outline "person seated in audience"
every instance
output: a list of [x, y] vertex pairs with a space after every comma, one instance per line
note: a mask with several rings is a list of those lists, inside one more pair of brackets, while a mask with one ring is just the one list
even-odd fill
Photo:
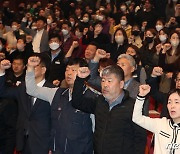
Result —
[[[52, 112], [52, 145], [51, 149], [53, 153], [59, 153], [63, 154], [67, 153], [80, 154], [84, 153], [89, 154], [93, 154], [93, 144], [92, 123], [90, 118], [90, 114], [83, 112], [72, 107], [72, 93], [74, 89], [74, 82], [76, 78], [78, 71], [79, 67], [87, 67], [87, 63], [84, 59], [76, 58], [72, 59], [68, 62], [65, 73], [65, 79], [69, 88], [64, 89], [60, 88], [50, 88], [40, 87], [36, 86], [34, 77], [34, 73], [35, 67], [39, 66], [39, 61], [38, 57], [30, 57], [28, 63], [26, 77], [26, 81], [27, 93], [43, 100], [47, 101], [51, 104]], [[97, 97], [89, 88], [84, 87], [84, 96], [88, 98], [92, 98]]]
[[169, 92], [166, 102], [169, 115], [169, 117], [157, 118], [153, 118], [147, 117], [142, 115], [142, 110], [145, 98], [145, 97], [150, 91], [150, 86], [148, 85], [141, 85], [139, 88], [139, 94], [138, 94], [134, 108], [132, 119], [135, 123], [143, 128], [148, 130], [154, 133], [155, 138], [154, 149], [154, 154], [176, 153], [180, 153], [180, 147], [179, 149], [180, 141], [180, 136], [178, 132], [179, 131], [180, 123], [180, 91], [179, 89], [175, 89]]
[[[166, 117], [168, 116], [168, 112], [166, 107], [167, 103], [167, 97], [168, 93], [164, 93], [160, 91], [159, 90], [159, 84], [158, 79], [157, 77], [161, 76], [163, 73], [163, 69], [160, 67], [154, 67], [150, 78], [148, 78], [146, 82], [151, 86], [151, 91], [150, 95], [159, 103], [162, 103], [163, 104], [161, 113], [161, 117]], [[175, 82], [175, 87], [171, 87], [173, 88], [180, 89], [180, 72], [178, 71], [174, 73], [174, 81], [172, 82]]]

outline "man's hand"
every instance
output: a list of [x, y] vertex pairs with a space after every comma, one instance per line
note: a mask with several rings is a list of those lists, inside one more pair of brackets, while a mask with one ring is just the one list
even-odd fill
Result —
[[153, 77], [161, 76], [163, 73], [163, 69], [160, 67], [154, 67], [151, 75]]
[[85, 78], [89, 76], [90, 75], [90, 71], [88, 67], [81, 67], [78, 69], [78, 72], [77, 76], [81, 78]]
[[73, 41], [72, 46], [73, 48], [77, 48], [79, 45], [78, 41]]
[[11, 65], [10, 61], [5, 59], [6, 60], [2, 60], [0, 63], [0, 73], [4, 73], [7, 68], [8, 70], [11, 66]]
[[96, 62], [99, 62], [100, 59], [105, 58], [110, 58], [110, 53], [105, 53], [107, 52], [101, 49], [97, 49], [95, 56], [93, 60]]
[[151, 87], [148, 85], [140, 85], [139, 88], [139, 94], [137, 95], [142, 96], [143, 96], [143, 97], [147, 95], [150, 91]]
[[59, 86], [60, 82], [59, 80], [54, 80], [53, 83], [53, 85], [58, 86]]
[[39, 57], [33, 56], [28, 59], [27, 70], [30, 71], [28, 70], [33, 70], [35, 67], [39, 65], [40, 61]]

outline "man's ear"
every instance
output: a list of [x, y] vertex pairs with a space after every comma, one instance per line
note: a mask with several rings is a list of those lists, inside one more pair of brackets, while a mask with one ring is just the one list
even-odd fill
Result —
[[41, 73], [45, 74], [47, 69], [45, 68], [47, 67], [42, 67], [42, 71], [44, 72]]
[[120, 88], [123, 89], [124, 87], [124, 81], [122, 79], [120, 82]]
[[131, 72], [133, 73], [135, 71], [135, 67], [133, 65], [131, 68]]

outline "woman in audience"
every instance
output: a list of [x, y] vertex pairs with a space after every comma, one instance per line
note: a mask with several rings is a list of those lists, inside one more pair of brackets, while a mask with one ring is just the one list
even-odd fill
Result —
[[167, 106], [170, 118], [163, 117], [165, 118], [153, 118], [147, 117], [142, 115], [142, 110], [145, 98], [145, 97], [150, 91], [150, 86], [148, 85], [141, 85], [139, 89], [139, 94], [138, 94], [134, 108], [132, 120], [137, 124], [142, 127], [154, 133], [155, 135], [155, 141], [154, 154], [176, 153], [180, 153], [180, 147], [179, 149], [180, 143], [180, 135], [178, 132], [180, 128], [180, 90], [178, 89], [173, 90], [169, 93]]
[[163, 48], [161, 54], [160, 52], [159, 61], [159, 66], [163, 68], [163, 70], [164, 74], [161, 76], [160, 91], [167, 93], [170, 89], [172, 74], [175, 70], [176, 72], [175, 68], [176, 63], [178, 63], [180, 59], [180, 43], [179, 45], [180, 39], [180, 33], [177, 31], [173, 31], [169, 36], [169, 43], [166, 43]]

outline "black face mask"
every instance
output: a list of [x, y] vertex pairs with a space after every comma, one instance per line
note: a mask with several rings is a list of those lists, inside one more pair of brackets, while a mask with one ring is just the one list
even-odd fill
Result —
[[132, 30], [132, 35], [137, 36], [139, 35], [140, 31], [138, 30], [134, 30], [133, 32]]
[[145, 40], [147, 43], [152, 43], [154, 39], [153, 37], [146, 37]]

